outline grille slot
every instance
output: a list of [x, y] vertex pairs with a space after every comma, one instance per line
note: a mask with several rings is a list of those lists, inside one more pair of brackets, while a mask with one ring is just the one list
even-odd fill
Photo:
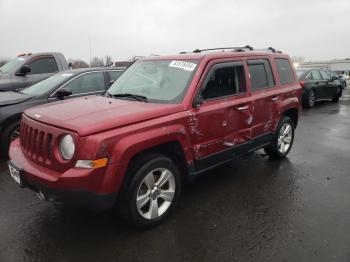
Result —
[[21, 130], [20, 139], [22, 151], [30, 158], [39, 162], [45, 162], [46, 164], [50, 164], [53, 157], [52, 150], [53, 135], [51, 133], [47, 133], [43, 130], [38, 129], [30, 126], [22, 121], [21, 126]]

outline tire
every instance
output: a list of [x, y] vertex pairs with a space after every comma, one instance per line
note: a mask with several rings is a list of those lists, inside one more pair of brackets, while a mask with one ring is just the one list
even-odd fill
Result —
[[2, 157], [8, 157], [8, 152], [11, 141], [19, 137], [20, 121], [18, 120], [15, 121], [7, 125], [4, 129], [1, 135], [1, 140], [0, 153]]
[[342, 95], [342, 88], [340, 87], [338, 87], [337, 92], [335, 96], [332, 100], [332, 102], [337, 103], [338, 103], [340, 98]]
[[[164, 221], [169, 215], [175, 207], [180, 195], [181, 189], [181, 178], [179, 170], [172, 159], [158, 154], [150, 154], [140, 159], [131, 164], [132, 169], [127, 175], [129, 179], [126, 178], [126, 183], [121, 190], [121, 194], [119, 199], [118, 208], [121, 214], [126, 221], [133, 226], [144, 229], [153, 227]], [[168, 180], [163, 180], [166, 176]]]
[[316, 100], [316, 95], [314, 90], [312, 89], [310, 89], [307, 93], [303, 102], [303, 106], [307, 108], [311, 108], [314, 107]]
[[[271, 158], [274, 159], [281, 159], [287, 156], [291, 149], [293, 144], [294, 140], [295, 129], [293, 121], [287, 116], [283, 116], [278, 126], [271, 143], [269, 146], [264, 148], [265, 153]], [[289, 131], [287, 131], [288, 126], [289, 127]]]

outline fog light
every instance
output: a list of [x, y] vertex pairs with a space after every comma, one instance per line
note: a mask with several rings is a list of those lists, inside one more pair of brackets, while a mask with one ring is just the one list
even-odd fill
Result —
[[103, 159], [91, 160], [78, 160], [75, 165], [75, 167], [80, 168], [85, 168], [89, 169], [100, 168], [106, 166], [108, 162], [108, 158], [101, 158]]

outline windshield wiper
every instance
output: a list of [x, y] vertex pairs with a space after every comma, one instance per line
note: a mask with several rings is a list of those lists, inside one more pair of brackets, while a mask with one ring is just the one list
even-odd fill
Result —
[[133, 94], [128, 93], [112, 94], [109, 93], [107, 94], [115, 98], [123, 98], [123, 97], [127, 98], [131, 98], [137, 100], [137, 101], [148, 102], [148, 98], [145, 96]]

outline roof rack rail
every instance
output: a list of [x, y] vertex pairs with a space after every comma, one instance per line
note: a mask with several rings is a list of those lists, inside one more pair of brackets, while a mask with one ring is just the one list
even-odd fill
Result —
[[[248, 45], [241, 47], [228, 47], [216, 48], [200, 49], [196, 49], [192, 52], [195, 53], [200, 53], [204, 51], [208, 51], [223, 50], [221, 51], [228, 50], [232, 50], [237, 52], [250, 51], [261, 51], [277, 53], [282, 53], [282, 52], [272, 47], [270, 47], [263, 49], [255, 49], [252, 47]], [[189, 52], [181, 52], [178, 54], [186, 54]]]
[[239, 51], [243, 51], [247, 49], [248, 50], [252, 51], [253, 49], [254, 48], [248, 45], [245, 46], [241, 47], [228, 47], [216, 48], [200, 49], [196, 49], [192, 52], [195, 53], [199, 53], [205, 51], [223, 50], [230, 49], [235, 50], [241, 52]]
[[281, 51], [277, 50], [276, 49], [272, 47], [267, 47], [269, 48], [261, 49], [256, 49], [253, 51], [267, 51], [275, 53], [283, 53]]

